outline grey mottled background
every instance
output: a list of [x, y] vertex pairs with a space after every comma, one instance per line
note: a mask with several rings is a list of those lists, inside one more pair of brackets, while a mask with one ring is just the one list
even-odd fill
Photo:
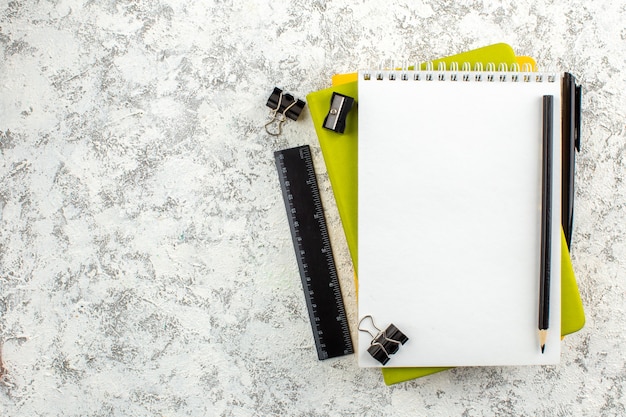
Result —
[[[626, 414], [626, 285], [625, 126], [626, 92], [626, 8], [623, 1], [365, 1], [353, 2], [329, 1], [52, 0], [0, 0], [0, 306], [0, 414], [8, 416], [329, 416], [341, 415], [393, 416], [622, 416]], [[280, 139], [269, 137], [262, 129], [268, 114], [264, 103], [275, 84], [300, 97], [328, 85], [331, 74], [366, 67], [387, 58], [427, 60], [498, 42], [509, 42], [519, 54], [533, 55], [542, 66], [574, 71], [584, 85], [583, 151], [579, 156], [573, 260], [587, 313], [587, 327], [564, 340], [561, 365], [554, 367], [458, 369], [388, 388], [377, 370], [359, 369], [354, 356], [322, 362], [317, 361], [272, 156], [273, 150], [307, 143], [313, 147], [348, 312], [355, 331], [355, 296], [350, 259], [309, 115], [287, 125]]]

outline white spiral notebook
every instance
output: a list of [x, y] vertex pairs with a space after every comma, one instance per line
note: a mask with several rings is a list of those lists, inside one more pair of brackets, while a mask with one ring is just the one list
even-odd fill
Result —
[[[396, 367], [481, 366], [558, 364], [560, 353], [560, 232], [561, 78], [552, 74], [511, 71], [397, 71], [360, 71], [359, 76], [358, 232], [359, 264], [359, 320], [370, 315], [380, 330], [392, 324], [408, 337], [385, 366]], [[542, 96], [554, 96], [551, 234], [551, 267], [549, 332], [544, 354], [541, 350], [538, 333], [542, 184]], [[358, 353], [360, 367], [383, 366], [368, 353], [375, 330], [359, 332]], [[361, 325], [372, 328], [369, 320]]]

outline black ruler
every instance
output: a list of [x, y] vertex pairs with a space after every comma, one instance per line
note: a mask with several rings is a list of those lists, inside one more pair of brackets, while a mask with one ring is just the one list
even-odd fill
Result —
[[284, 199], [304, 292], [319, 360], [350, 354], [354, 352], [335, 265], [310, 149], [307, 145], [275, 152], [275, 158]]

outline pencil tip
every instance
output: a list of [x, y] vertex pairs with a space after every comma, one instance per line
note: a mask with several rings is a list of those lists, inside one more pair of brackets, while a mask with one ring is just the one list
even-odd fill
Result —
[[544, 352], [547, 339], [547, 329], [543, 329], [539, 331], [539, 339], [542, 355]]

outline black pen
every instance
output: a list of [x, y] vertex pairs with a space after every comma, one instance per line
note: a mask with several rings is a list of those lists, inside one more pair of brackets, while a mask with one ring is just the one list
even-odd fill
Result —
[[552, 207], [552, 180], [553, 114], [553, 95], [543, 95], [543, 107], [542, 140], [543, 144], [542, 161], [542, 207], [541, 230], [541, 259], [540, 282], [539, 307], [539, 317], [538, 324], [541, 352], [544, 353], [548, 333], [549, 323], [550, 297], [551, 261]]
[[568, 247], [570, 247], [572, 235], [573, 223], [574, 197], [575, 157], [576, 150], [580, 151], [581, 99], [582, 92], [580, 86], [576, 84], [575, 77], [571, 74], [566, 72], [563, 78], [562, 93], [562, 106], [563, 110], [562, 125], [562, 206], [561, 211], [562, 225], [565, 237]]

